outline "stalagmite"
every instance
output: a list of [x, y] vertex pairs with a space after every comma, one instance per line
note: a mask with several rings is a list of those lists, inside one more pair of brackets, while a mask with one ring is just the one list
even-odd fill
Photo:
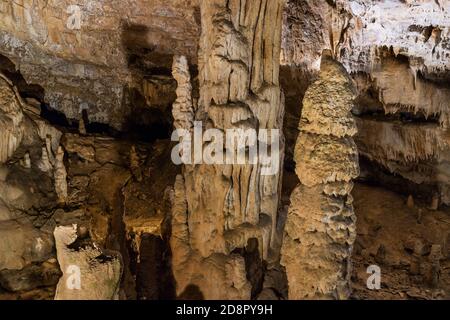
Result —
[[303, 103], [303, 110], [299, 128], [300, 132], [295, 151], [296, 171], [301, 183], [292, 193], [283, 242], [281, 263], [286, 267], [290, 299], [344, 299], [349, 296], [350, 266], [350, 257], [356, 234], [356, 217], [353, 211], [351, 191], [353, 186], [351, 181], [359, 175], [357, 150], [352, 138], [356, 131], [356, 126], [350, 113], [353, 105], [354, 93], [350, 79], [344, 68], [326, 53], [323, 57], [319, 77], [307, 90]]
[[[247, 279], [244, 257], [235, 251], [246, 247], [249, 240], [256, 237], [261, 258], [269, 262], [277, 262], [281, 235], [277, 234], [278, 208], [281, 175], [279, 171], [272, 175], [262, 175], [263, 164], [217, 164], [209, 165], [203, 163], [194, 165], [185, 165], [182, 179], [177, 180], [175, 198], [183, 195], [186, 199], [175, 199], [177, 211], [173, 210], [171, 252], [183, 252], [174, 256], [173, 265], [177, 294], [181, 295], [194, 285], [205, 299], [250, 299], [252, 285]], [[194, 120], [202, 121], [203, 127], [224, 132], [228, 129], [281, 129], [284, 110], [284, 101], [279, 82], [279, 64], [283, 0], [264, 1], [258, 0], [246, 2], [218, 0], [212, 1], [202, 0], [201, 5], [202, 34], [200, 38], [199, 69], [200, 100], [192, 113], [191, 89], [186, 61], [182, 58], [174, 58], [173, 74], [178, 83], [177, 100], [174, 106], [175, 127], [190, 130], [192, 125], [191, 115], [195, 115]], [[281, 164], [284, 146], [282, 137], [276, 143], [266, 142], [271, 147], [271, 155]]]
[[192, 98], [192, 86], [188, 62], [185, 56], [174, 56], [172, 68], [172, 72], [173, 76], [177, 82], [177, 87], [176, 91], [177, 97], [176, 101], [173, 103], [172, 112], [174, 120], [174, 125], [175, 129], [183, 129], [190, 130], [193, 126], [194, 116], [194, 112]]
[[441, 271], [441, 265], [440, 261], [442, 258], [442, 249], [440, 245], [432, 245], [430, 254], [428, 258], [429, 263], [429, 267], [428, 274], [425, 275], [430, 286], [434, 288], [438, 287], [440, 281], [442, 269]]
[[64, 163], [64, 157], [65, 153], [62, 147], [59, 147], [57, 153], [56, 157], [54, 170], [55, 188], [59, 203], [64, 204], [67, 202], [68, 193], [67, 178], [67, 172]]
[[[56, 299], [116, 299], [143, 300], [158, 299], [346, 299], [367, 299], [450, 299], [450, 0], [128, 0], [74, 1], [0, 0], [0, 299], [53, 299], [59, 279]], [[439, 245], [445, 257], [439, 261]]]
[[438, 210], [439, 206], [439, 196], [438, 194], [434, 194], [432, 198], [430, 207], [429, 209], [434, 211], [437, 210]]
[[[50, 163], [53, 165], [55, 165], [56, 160], [53, 152], [52, 142], [53, 140], [51, 135], [46, 135], [45, 140], [45, 146], [47, 151], [47, 155]], [[58, 146], [56, 153], [59, 153], [60, 151]]]
[[423, 213], [423, 209], [419, 208], [417, 211], [417, 218], [416, 220], [418, 224], [421, 224], [422, 223]]

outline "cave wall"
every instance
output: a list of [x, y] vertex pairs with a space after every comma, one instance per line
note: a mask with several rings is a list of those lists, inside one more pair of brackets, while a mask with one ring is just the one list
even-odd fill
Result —
[[[355, 223], [350, 192], [357, 174], [356, 147], [365, 179], [422, 198], [433, 207], [450, 204], [449, 166], [450, 1], [272, 0], [245, 1], [107, 0], [101, 2], [57, 0], [42, 2], [25, 0], [0, 2], [0, 258], [0, 297], [31, 298], [73, 298], [63, 287], [71, 260], [90, 261], [97, 267], [85, 288], [88, 292], [95, 281], [106, 287], [105, 296], [79, 295], [74, 298], [116, 299], [201, 298], [347, 298]], [[192, 132], [195, 121], [202, 121], [207, 129], [282, 129], [280, 162], [286, 171], [270, 176], [261, 175], [261, 165], [173, 165], [170, 159], [172, 127]], [[317, 153], [332, 155], [327, 159], [313, 159], [319, 141], [329, 146]], [[324, 268], [323, 273], [310, 272], [308, 263], [314, 260]], [[135, 131], [124, 139], [109, 133]], [[350, 78], [356, 91], [354, 104], [349, 91]], [[320, 286], [305, 291], [312, 281]], [[310, 252], [308, 243], [320, 243]], [[321, 231], [311, 237], [311, 228]], [[315, 176], [334, 174], [331, 179]], [[316, 223], [325, 215], [327, 223]], [[355, 121], [348, 113], [351, 106]]]
[[28, 83], [39, 84], [45, 91], [45, 101], [50, 107], [63, 113], [69, 120], [78, 120], [82, 110], [87, 110], [90, 121], [109, 125], [116, 129], [122, 129], [129, 114], [134, 111], [135, 104], [130, 93], [134, 88], [144, 95], [144, 77], [155, 75], [170, 75], [170, 67], [173, 54], [184, 54], [192, 61], [196, 60], [199, 31], [199, 9], [197, 1], [152, 1], [148, 0], [130, 1], [48, 1], [42, 2], [28, 0], [19, 2], [13, 1], [3, 1], [0, 5], [0, 53], [13, 61]]

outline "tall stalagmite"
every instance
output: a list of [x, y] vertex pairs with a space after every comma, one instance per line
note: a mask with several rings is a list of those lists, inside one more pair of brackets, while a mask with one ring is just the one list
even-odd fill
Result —
[[334, 61], [329, 55], [325, 54], [322, 59], [321, 70], [318, 78], [307, 90], [303, 103], [303, 110], [299, 127], [300, 131], [295, 150], [296, 172], [301, 182], [292, 193], [286, 225], [286, 230], [283, 242], [281, 263], [285, 266], [289, 283], [289, 299], [340, 299], [349, 297], [350, 257], [356, 234], [356, 217], [353, 211], [351, 191], [353, 187], [352, 180], [359, 175], [357, 148], [352, 138], [356, 133], [356, 126], [350, 112], [353, 105], [354, 93], [351, 81], [346, 71], [339, 63]]
[[[206, 299], [247, 299], [251, 297], [252, 284], [247, 278], [245, 260], [237, 251], [246, 247], [249, 239], [257, 239], [260, 257], [269, 262], [276, 260], [279, 237], [276, 233], [281, 176], [279, 170], [274, 175], [262, 175], [263, 164], [250, 164], [247, 160], [246, 164], [201, 164], [185, 165], [183, 175], [178, 177], [175, 186], [173, 209], [172, 234], [173, 269], [179, 295], [194, 289]], [[194, 107], [194, 121], [201, 121], [204, 129], [214, 128], [223, 133], [228, 129], [281, 129], [284, 110], [284, 98], [279, 87], [279, 64], [283, 0], [228, 1], [222, 0], [203, 0], [201, 4], [202, 35], [200, 39], [199, 72], [200, 100]], [[272, 155], [281, 161], [284, 145], [282, 140], [270, 143]], [[182, 119], [175, 119], [176, 124], [187, 123], [185, 114]], [[174, 74], [178, 76], [180, 64], [175, 61]], [[177, 101], [191, 103], [192, 99], [179, 97]], [[177, 94], [184, 93], [188, 94], [190, 90], [178, 90]], [[190, 110], [190, 105], [176, 110]], [[184, 82], [177, 79], [180, 86], [187, 86]], [[203, 143], [204, 148], [209, 145], [208, 141]], [[275, 152], [279, 143], [279, 155]], [[187, 69], [183, 74], [189, 74]]]

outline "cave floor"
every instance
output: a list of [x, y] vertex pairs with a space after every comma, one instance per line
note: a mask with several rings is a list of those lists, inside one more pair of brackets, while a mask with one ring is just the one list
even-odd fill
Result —
[[[353, 286], [352, 299], [450, 299], [450, 261], [449, 257], [450, 249], [450, 208], [442, 208], [436, 212], [428, 209], [428, 204], [416, 201], [414, 207], [407, 206], [407, 197], [398, 194], [382, 188], [357, 183], [353, 191], [354, 205], [357, 216], [357, 239], [354, 247], [352, 280]], [[378, 265], [381, 270], [381, 288], [377, 290], [371, 290], [367, 288], [367, 280], [370, 276], [366, 270], [371, 265]], [[440, 273], [430, 272], [430, 249], [432, 245], [441, 245], [442, 251], [442, 258], [440, 262]], [[422, 251], [419, 257], [412, 254], [414, 246]], [[438, 284], [429, 280], [433, 274], [439, 276]]]

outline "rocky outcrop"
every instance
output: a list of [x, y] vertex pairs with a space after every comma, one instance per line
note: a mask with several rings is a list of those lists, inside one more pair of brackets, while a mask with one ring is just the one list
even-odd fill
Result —
[[[172, 216], [172, 239], [173, 265], [178, 295], [184, 296], [194, 287], [205, 299], [250, 299], [252, 286], [247, 278], [245, 258], [236, 251], [246, 247], [250, 239], [257, 238], [260, 257], [266, 261], [277, 259], [277, 241], [278, 207], [281, 174], [278, 169], [273, 175], [261, 175], [262, 164], [208, 164], [185, 165], [183, 176], [178, 177], [175, 185]], [[203, 122], [203, 126], [208, 129], [214, 128], [223, 133], [228, 129], [282, 129], [283, 99], [279, 85], [279, 56], [281, 40], [282, 1], [254, 1], [244, 4], [238, 1], [202, 1], [201, 8], [202, 34], [200, 40], [199, 63], [199, 75], [200, 97], [194, 119]], [[283, 146], [281, 141], [278, 155], [275, 142], [272, 146], [273, 158], [281, 157]], [[183, 110], [189, 110], [190, 106], [186, 105]]]
[[283, 243], [281, 264], [285, 266], [288, 280], [290, 299], [342, 299], [349, 297], [350, 265], [350, 258], [356, 234], [356, 219], [352, 206], [352, 197], [350, 193], [353, 187], [352, 182], [359, 174], [357, 149], [352, 137], [356, 132], [356, 126], [350, 112], [353, 105], [354, 94], [350, 78], [343, 67], [328, 56], [323, 56], [319, 78], [308, 88], [303, 103], [303, 112], [299, 126], [300, 132], [295, 151], [296, 171], [301, 183], [291, 194], [291, 202], [286, 223], [286, 230]]

